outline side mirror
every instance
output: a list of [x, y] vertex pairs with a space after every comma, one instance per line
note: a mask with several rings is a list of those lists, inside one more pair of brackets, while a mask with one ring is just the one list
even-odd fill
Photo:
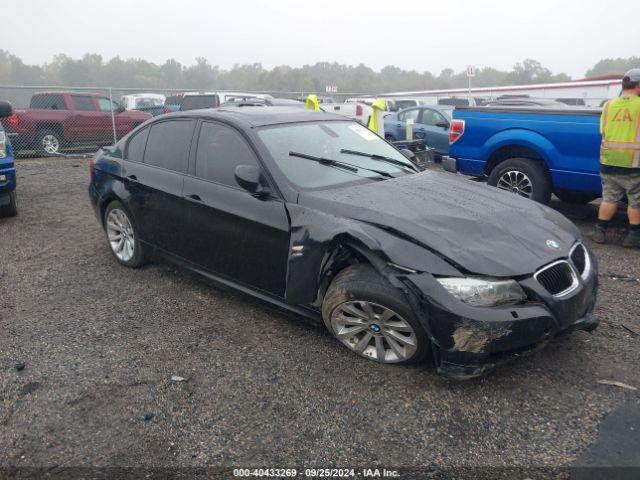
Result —
[[125, 112], [126, 109], [125, 108], [123, 105], [118, 105], [117, 112], [117, 113], [121, 113]]
[[448, 129], [450, 126], [449, 122], [443, 122], [445, 121], [436, 123], [436, 126], [439, 127], [446, 129]]
[[267, 189], [264, 188], [261, 183], [261, 177], [262, 177], [260, 169], [256, 166], [252, 165], [239, 165], [234, 169], [235, 178], [238, 185], [256, 197], [261, 197], [268, 193]]
[[415, 157], [415, 153], [410, 150], [405, 148], [406, 149], [401, 149], [400, 152], [407, 158], [412, 161], [414, 161]]
[[0, 101], [0, 118], [8, 117], [12, 115], [13, 113], [12, 107], [10, 103], [5, 101]]

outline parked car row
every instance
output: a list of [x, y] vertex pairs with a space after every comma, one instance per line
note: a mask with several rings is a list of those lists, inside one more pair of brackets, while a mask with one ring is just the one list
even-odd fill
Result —
[[45, 92], [32, 95], [29, 109], [15, 109], [12, 115], [3, 121], [4, 128], [16, 151], [23, 150], [34, 150], [45, 155], [56, 155], [64, 148], [86, 145], [100, 146], [113, 144], [115, 138], [120, 138], [151, 117], [149, 113], [133, 110], [127, 111], [124, 107], [113, 102], [106, 96], [93, 93], [65, 92]]

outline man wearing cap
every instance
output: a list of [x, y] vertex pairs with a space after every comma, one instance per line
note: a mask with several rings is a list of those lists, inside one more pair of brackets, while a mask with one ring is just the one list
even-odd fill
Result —
[[627, 72], [622, 79], [623, 90], [621, 96], [607, 102], [604, 106], [600, 121], [600, 129], [602, 140], [600, 160], [600, 166], [603, 195], [598, 214], [598, 221], [592, 239], [598, 243], [606, 243], [606, 232], [610, 221], [617, 211], [617, 204], [626, 194], [628, 201], [629, 230], [622, 246], [640, 248], [640, 67]]

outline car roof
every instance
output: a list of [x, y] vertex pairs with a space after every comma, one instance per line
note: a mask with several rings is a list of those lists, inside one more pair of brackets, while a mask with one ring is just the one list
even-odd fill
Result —
[[250, 127], [257, 127], [280, 124], [310, 122], [317, 121], [350, 121], [347, 117], [320, 111], [305, 110], [293, 107], [283, 107], [275, 106], [267, 108], [259, 108], [231, 107], [221, 107], [214, 109], [209, 109], [193, 110], [171, 114], [173, 116], [177, 115], [203, 118], [220, 119], [222, 120], [229, 119], [235, 123]]

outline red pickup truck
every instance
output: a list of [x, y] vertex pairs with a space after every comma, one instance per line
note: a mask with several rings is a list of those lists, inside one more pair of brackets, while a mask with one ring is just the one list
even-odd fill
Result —
[[59, 153], [61, 148], [84, 145], [94, 145], [98, 146], [109, 145], [114, 142], [114, 136], [111, 111], [114, 112], [116, 135], [118, 139], [152, 116], [148, 113], [137, 111], [126, 111], [116, 103], [103, 95], [91, 93], [61, 92], [45, 92], [32, 95], [29, 110], [14, 110], [13, 115], [2, 122], [15, 150], [33, 150], [49, 155]]

